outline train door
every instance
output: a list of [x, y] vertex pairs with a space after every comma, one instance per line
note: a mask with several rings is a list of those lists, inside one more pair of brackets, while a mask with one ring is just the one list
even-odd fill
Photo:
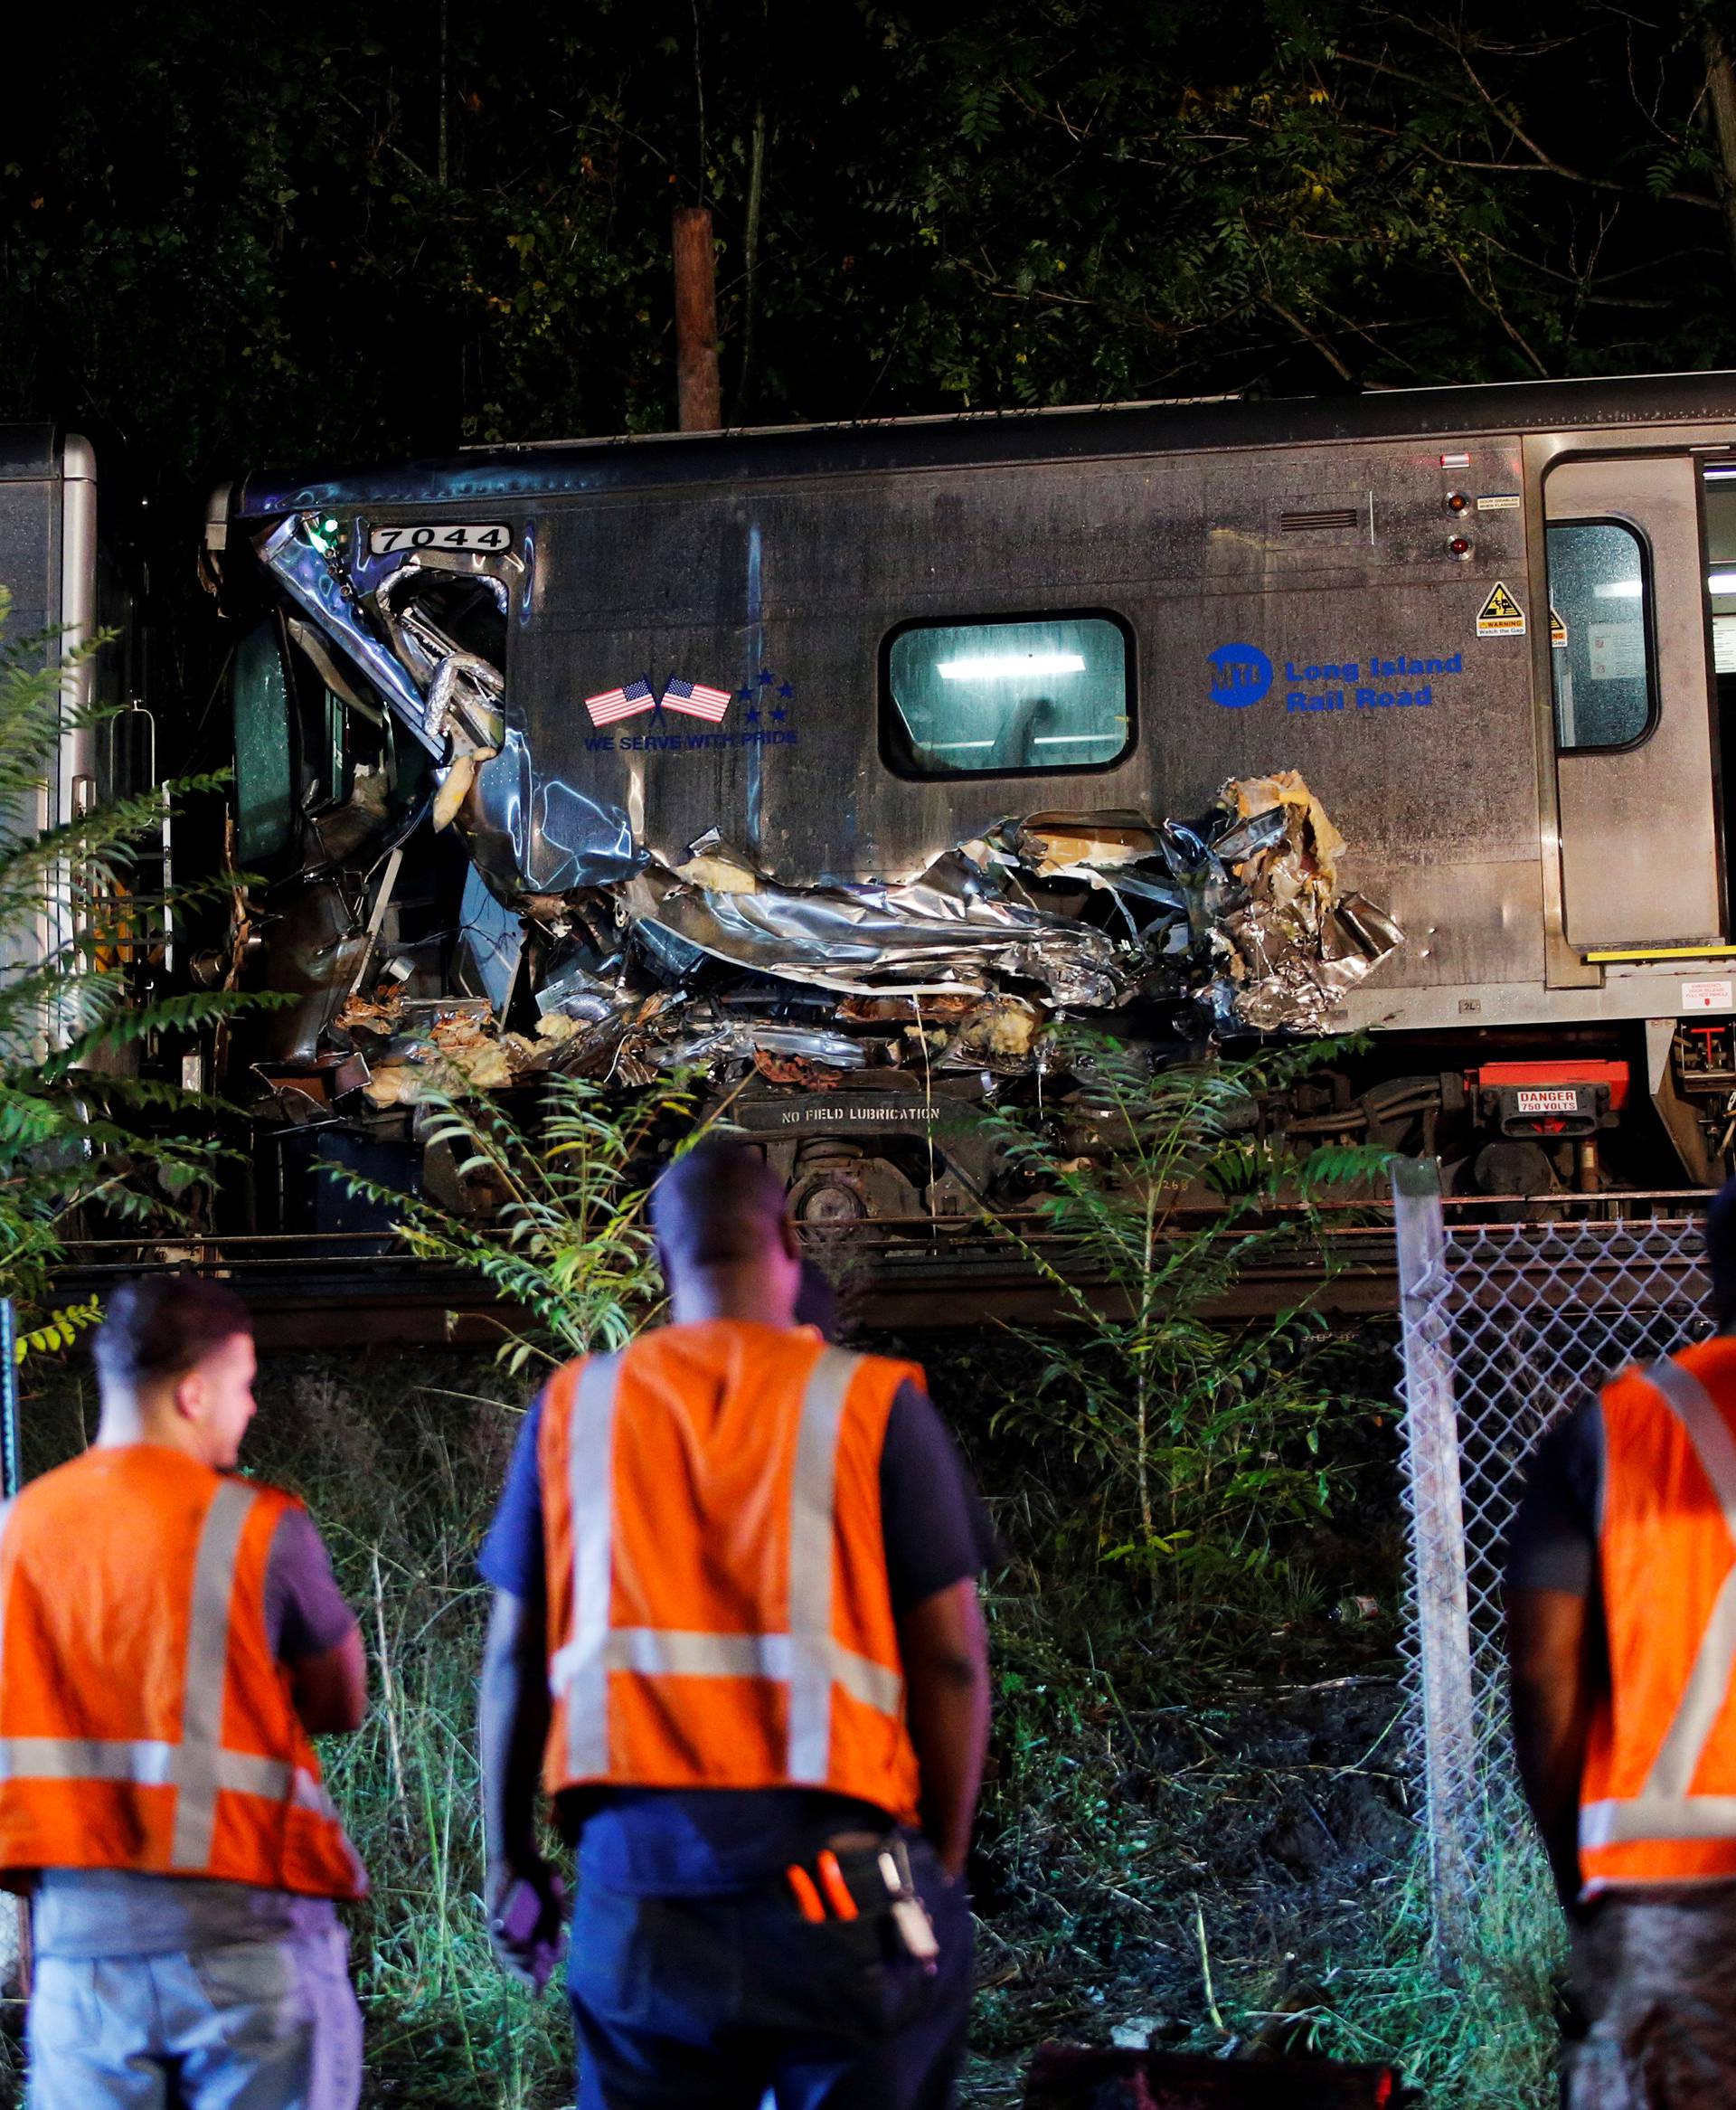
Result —
[[1564, 929], [1572, 947], [1678, 946], [1722, 940], [1723, 919], [1714, 702], [1709, 654], [1700, 461], [1685, 455], [1580, 457], [1554, 466], [1544, 483]]

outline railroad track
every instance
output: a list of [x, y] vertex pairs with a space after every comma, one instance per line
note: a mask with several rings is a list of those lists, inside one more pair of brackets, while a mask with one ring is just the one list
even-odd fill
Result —
[[[96, 1296], [129, 1273], [173, 1268], [222, 1277], [243, 1293], [254, 1310], [261, 1346], [269, 1349], [488, 1346], [515, 1314], [477, 1274], [410, 1255], [384, 1233], [211, 1239], [115, 1240], [72, 1244], [54, 1290], [60, 1302]], [[1079, 1245], [1027, 1215], [985, 1224], [881, 1221], [805, 1232], [807, 1247], [837, 1279], [849, 1318], [873, 1330], [952, 1329], [995, 1322], [1067, 1323], [1080, 1296], [1113, 1311], [1125, 1301]], [[1227, 1320], [1274, 1316], [1307, 1300], [1329, 1320], [1346, 1326], [1398, 1310], [1397, 1254], [1390, 1212], [1363, 1206], [1328, 1213], [1329, 1227], [1320, 1244], [1276, 1249], [1242, 1272], [1209, 1315]], [[1698, 1217], [1707, 1197], [1699, 1192], [1557, 1198], [1554, 1215], [1500, 1233], [1504, 1257], [1490, 1273], [1488, 1296], [1516, 1308], [1552, 1294], [1553, 1225], [1571, 1220], [1581, 1241], [1588, 1219], [1600, 1230], [1603, 1257], [1592, 1271], [1635, 1295], [1628, 1263], [1649, 1226]], [[1702, 1287], [1694, 1262], [1677, 1258], [1651, 1264], [1636, 1301], [1663, 1301]], [[1497, 1220], [1537, 1205], [1514, 1197], [1448, 1204], [1459, 1221]]]

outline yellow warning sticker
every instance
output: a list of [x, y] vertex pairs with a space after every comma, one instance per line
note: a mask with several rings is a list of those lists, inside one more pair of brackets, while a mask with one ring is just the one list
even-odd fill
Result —
[[1551, 642], [1552, 648], [1564, 648], [1568, 642], [1568, 630], [1564, 621], [1557, 610], [1552, 606], [1550, 610]]
[[1477, 637], [1524, 637], [1526, 632], [1526, 619], [1524, 610], [1503, 582], [1497, 582], [1489, 593], [1477, 618]]

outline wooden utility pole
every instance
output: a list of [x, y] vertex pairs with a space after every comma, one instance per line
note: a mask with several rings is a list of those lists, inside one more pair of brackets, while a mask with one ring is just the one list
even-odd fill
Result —
[[1732, 270], [1736, 270], [1736, 75], [1722, 38], [1716, 27], [1708, 22], [1702, 30], [1703, 49], [1706, 64], [1706, 90], [1718, 162], [1717, 190], [1721, 203]]
[[674, 213], [673, 234], [679, 430], [714, 431], [722, 426], [721, 394], [716, 323], [714, 260], [712, 214], [703, 207], [679, 207]]

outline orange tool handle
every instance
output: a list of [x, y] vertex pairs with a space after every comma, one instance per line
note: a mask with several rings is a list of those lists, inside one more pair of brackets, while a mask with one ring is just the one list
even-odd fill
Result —
[[838, 1918], [844, 1921], [852, 1921], [859, 1916], [858, 1908], [845, 1881], [836, 1854], [828, 1849], [821, 1851], [816, 1859], [816, 1866], [826, 1895]]
[[793, 1863], [785, 1871], [787, 1881], [805, 1920], [815, 1924], [823, 1923], [826, 1916], [819, 1893], [805, 1869]]

